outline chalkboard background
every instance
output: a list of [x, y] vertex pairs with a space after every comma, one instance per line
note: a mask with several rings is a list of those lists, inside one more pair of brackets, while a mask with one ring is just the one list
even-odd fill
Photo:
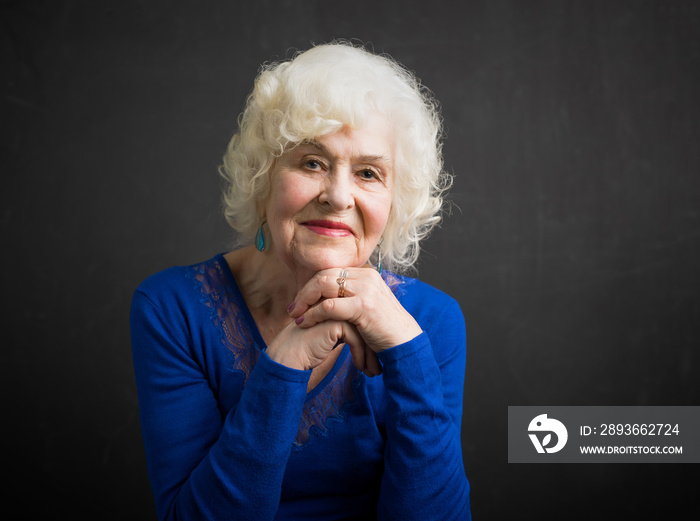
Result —
[[508, 465], [507, 460], [507, 405], [698, 405], [700, 397], [700, 102], [700, 4], [692, 1], [477, 1], [449, 2], [356, 0], [272, 1], [59, 0], [55, 1], [3, 1], [0, 5], [2, 116], [1, 162], [3, 437], [6, 505], [16, 505], [22, 518], [155, 519], [140, 436], [127, 315], [133, 290], [148, 275], [172, 265], [195, 263], [227, 249], [232, 236], [220, 215], [218, 164], [259, 65], [334, 38], [356, 38], [396, 58], [418, 74], [442, 103], [447, 133], [445, 160], [455, 175], [452, 215], [427, 243], [419, 267], [419, 277], [457, 297], [466, 317], [469, 344], [462, 445], [476, 519], [682, 519], [685, 508], [697, 515], [697, 466], [676, 464]]

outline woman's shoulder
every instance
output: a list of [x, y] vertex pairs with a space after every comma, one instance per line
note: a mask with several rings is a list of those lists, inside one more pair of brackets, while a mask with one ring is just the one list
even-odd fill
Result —
[[440, 363], [445, 360], [464, 357], [466, 342], [466, 329], [464, 316], [458, 302], [452, 297], [443, 291], [415, 278], [390, 273], [386, 276], [382, 274], [402, 305], [414, 318], [429, 337], [436, 360]]
[[436, 332], [443, 332], [447, 329], [464, 332], [465, 323], [463, 314], [459, 304], [455, 299], [443, 291], [420, 280], [404, 275], [399, 275], [390, 272], [382, 276], [404, 308], [412, 315], [425, 331], [432, 335]]
[[443, 291], [416, 278], [391, 272], [382, 273], [382, 277], [405, 308], [417, 306], [419, 307], [432, 309], [439, 308], [459, 308], [459, 305], [455, 299]]

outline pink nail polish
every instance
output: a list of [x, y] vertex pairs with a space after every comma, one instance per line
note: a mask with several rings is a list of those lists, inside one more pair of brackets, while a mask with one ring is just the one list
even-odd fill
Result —
[[295, 320], [295, 323], [298, 325], [302, 323], [304, 319], [303, 315], [299, 317]]
[[293, 300], [289, 306], [288, 305], [287, 312], [290, 313], [293, 311], [293, 310], [295, 306], [295, 302]]

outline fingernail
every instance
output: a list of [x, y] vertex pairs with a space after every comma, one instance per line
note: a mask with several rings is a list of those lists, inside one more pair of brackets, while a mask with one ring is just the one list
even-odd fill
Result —
[[295, 320], [295, 323], [298, 325], [302, 323], [304, 319], [303, 315], [299, 317]]
[[289, 306], [288, 305], [287, 312], [290, 313], [293, 311], [293, 310], [295, 306], [295, 302], [293, 300]]

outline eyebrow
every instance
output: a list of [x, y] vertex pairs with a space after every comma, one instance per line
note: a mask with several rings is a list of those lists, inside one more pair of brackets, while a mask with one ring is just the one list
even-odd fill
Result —
[[[353, 156], [353, 160], [361, 162], [372, 163], [380, 162], [388, 165], [391, 164], [391, 160], [384, 155], [366, 154], [365, 155]], [[318, 149], [320, 151], [325, 155], [330, 156], [334, 155], [326, 146], [319, 142], [314, 140], [309, 140], [301, 143], [300, 147], [306, 146]]]

